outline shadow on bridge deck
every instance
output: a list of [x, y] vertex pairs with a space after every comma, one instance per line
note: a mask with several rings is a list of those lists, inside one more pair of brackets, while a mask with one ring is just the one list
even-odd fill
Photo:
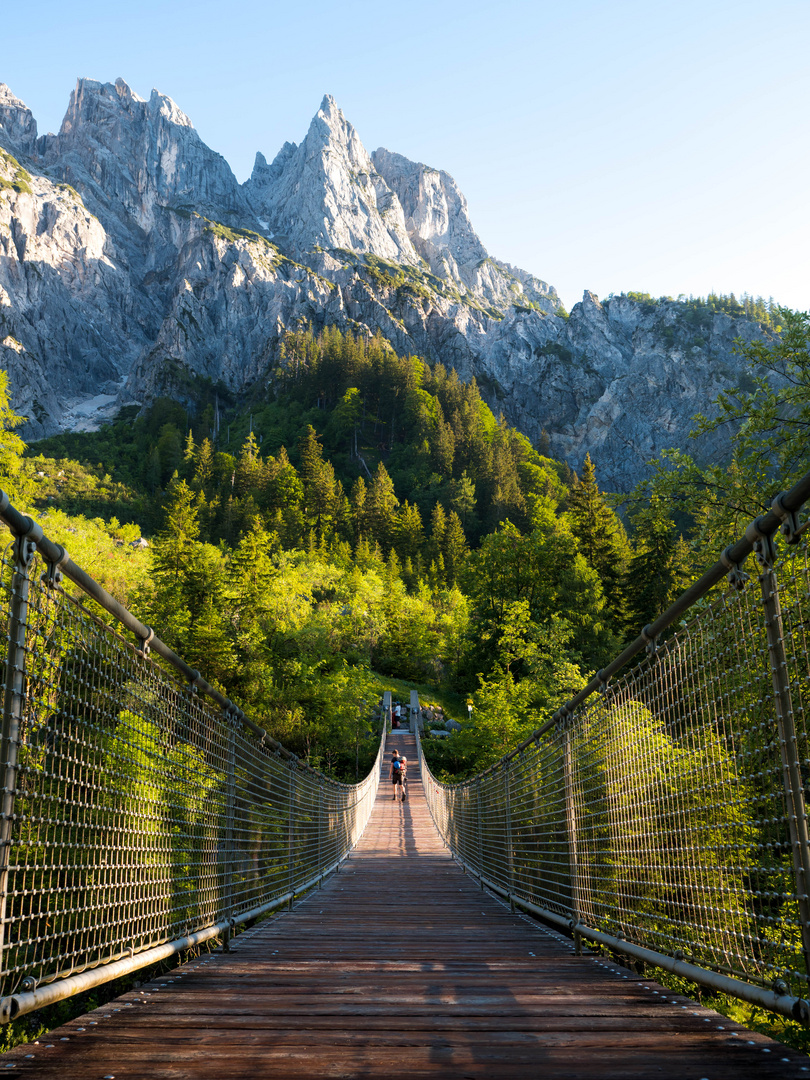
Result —
[[[447, 853], [430, 819], [418, 775], [411, 766], [410, 797], [405, 803], [391, 801], [391, 784], [382, 783], [367, 831], [344, 869], [286, 913], [237, 937], [231, 954], [219, 953], [190, 963], [30, 1045], [0, 1056], [0, 1064], [28, 1077], [182, 1080], [186, 1078], [305, 1078], [440, 1077], [478, 1080], [657, 1077], [681, 1080], [798, 1077], [810, 1072], [810, 1060], [597, 957], [576, 957], [565, 939], [510, 911], [462, 873]], [[413, 738], [400, 734], [398, 743], [415, 763]]]

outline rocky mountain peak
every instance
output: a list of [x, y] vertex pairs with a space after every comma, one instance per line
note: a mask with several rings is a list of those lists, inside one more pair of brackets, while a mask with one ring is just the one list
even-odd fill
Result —
[[265, 219], [276, 237], [300, 259], [317, 247], [329, 250], [342, 248], [416, 266], [420, 260], [408, 236], [399, 200], [376, 170], [354, 127], [349, 123], [333, 98], [326, 94], [302, 144], [286, 143], [269, 167], [258, 154], [252, 176], [243, 187], [258, 219]]
[[403, 208], [408, 234], [416, 249], [437, 276], [453, 280], [475, 290], [479, 288], [478, 264], [487, 259], [488, 254], [476, 233], [469, 218], [466, 200], [449, 174], [380, 147], [372, 156], [374, 166], [398, 198]]
[[30, 109], [16, 96], [6, 84], [0, 82], [0, 143], [12, 152], [26, 156], [33, 152], [37, 138], [37, 124]]
[[189, 118], [170, 97], [161, 93], [156, 89], [152, 89], [149, 102], [149, 109], [154, 115], [158, 115], [168, 123], [181, 127], [193, 128], [193, 123]]
[[311, 122], [305, 142], [310, 153], [316, 153], [322, 150], [338, 154], [345, 157], [351, 165], [366, 172], [374, 172], [371, 158], [363, 145], [355, 128], [346, 118], [333, 97], [327, 94], [323, 99], [319, 109]]
[[97, 205], [108, 204], [128, 228], [134, 223], [147, 233], [154, 228], [162, 207], [191, 207], [219, 214], [244, 212], [244, 204], [237, 181], [224, 159], [204, 145], [187, 116], [171, 99], [154, 89], [147, 102], [119, 78], [114, 84], [81, 78], [74, 89], [58, 136], [48, 136], [38, 142], [42, 163], [59, 169], [61, 175]]

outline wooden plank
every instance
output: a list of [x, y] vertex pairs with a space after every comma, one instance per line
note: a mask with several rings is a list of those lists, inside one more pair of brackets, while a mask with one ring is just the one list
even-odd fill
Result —
[[[432, 825], [418, 777], [411, 768], [410, 795], [404, 804], [391, 800], [389, 786], [383, 783], [367, 832], [343, 870], [293, 908], [239, 936], [230, 954], [219, 953], [194, 961], [29, 1045], [0, 1056], [0, 1067], [11, 1064], [21, 1076], [75, 1080], [141, 1078], [181, 1080], [333, 1077], [367, 1079], [404, 1073], [410, 1078], [489, 1080], [646, 1078], [732, 1080], [810, 1075], [810, 1060], [617, 966], [591, 956], [576, 957], [566, 940], [508, 909], [457, 868]], [[414, 760], [413, 736], [400, 735], [398, 744]]]

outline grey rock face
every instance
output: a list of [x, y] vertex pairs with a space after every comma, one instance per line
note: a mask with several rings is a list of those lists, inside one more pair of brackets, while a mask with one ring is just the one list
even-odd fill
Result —
[[449, 280], [499, 308], [516, 304], [536, 304], [539, 309], [551, 313], [560, 305], [553, 288], [526, 273], [491, 259], [472, 226], [465, 198], [450, 175], [381, 148], [373, 153], [372, 159], [377, 170], [398, 197], [403, 209], [408, 234], [417, 251], [437, 277]]
[[0, 151], [0, 180], [11, 186], [0, 185], [0, 363], [9, 373], [13, 406], [29, 419], [23, 433], [30, 439], [62, 429], [72, 408], [82, 401], [102, 395], [114, 400], [124, 375], [146, 340], [139, 334], [135, 300], [127, 274], [110, 258], [105, 230], [97, 218], [91, 214], [75, 191], [44, 176], [23, 170], [14, 159]]
[[721, 314], [691, 312], [686, 305], [673, 301], [649, 305], [620, 296], [601, 303], [588, 291], [567, 320], [559, 317], [540, 318], [520, 312], [490, 327], [478, 356], [479, 372], [494, 381], [507, 418], [535, 441], [547, 433], [552, 454], [578, 469], [588, 453], [597, 464], [601, 485], [610, 490], [626, 491], [644, 474], [646, 464], [665, 448], [686, 446], [702, 460], [723, 456], [726, 444], [722, 434], [693, 443], [688, 438], [695, 414], [711, 411], [711, 403], [721, 390], [740, 383], [745, 374], [733, 350], [736, 336], [748, 340], [763, 336], [758, 324]]
[[[0, 89], [0, 187], [0, 362], [10, 373], [13, 405], [30, 419], [22, 434], [29, 439], [64, 428], [92, 425], [123, 401], [145, 402], [162, 393], [182, 394], [188, 375], [205, 375], [240, 392], [266, 377], [285, 328], [308, 324], [382, 333], [401, 354], [411, 352], [456, 368], [462, 378], [476, 377], [490, 405], [535, 440], [547, 433], [552, 452], [577, 468], [590, 452], [604, 487], [625, 490], [645, 472], [645, 463], [666, 446], [684, 446], [694, 413], [705, 410], [718, 392], [745, 377], [732, 350], [733, 337], [761, 334], [753, 322], [697, 312], [677, 303], [642, 304], [622, 296], [600, 304], [589, 292], [566, 320], [553, 287], [489, 256], [473, 228], [464, 197], [450, 175], [382, 149], [370, 155], [331, 97], [325, 97], [301, 146], [287, 142], [271, 164], [259, 153], [250, 181], [240, 187], [224, 159], [204, 145], [181, 109], [156, 90], [146, 102], [120, 80], [113, 84], [80, 79], [58, 135], [38, 136], [34, 117], [5, 85]], [[722, 452], [718, 442], [697, 447], [704, 456]]]
[[366, 252], [397, 262], [416, 265], [419, 259], [407, 234], [402, 208], [396, 196], [378, 173], [352, 125], [348, 123], [332, 97], [327, 94], [312, 122], [304, 142], [299, 147], [287, 142], [270, 167], [259, 154], [252, 176], [245, 186], [245, 191], [258, 218], [265, 219], [278, 242], [288, 246], [295, 258], [303, 258], [316, 247]]
[[215, 211], [221, 221], [223, 214], [245, 214], [246, 209], [241, 190], [226, 161], [203, 143], [189, 120], [171, 99], [153, 90], [148, 102], [138, 96], [120, 78], [113, 85], [80, 78], [73, 93], [58, 136], [43, 137], [37, 146], [40, 163], [59, 171], [70, 182], [93, 188], [99, 205], [118, 216], [125, 215], [146, 234], [154, 228], [159, 211], [166, 207]]
[[196, 233], [181, 250], [170, 292], [168, 309], [153, 343], [142, 353], [130, 372], [126, 390], [134, 400], [148, 400], [162, 394], [177, 392], [176, 375], [184, 370], [207, 376], [239, 391], [257, 382], [272, 364], [279, 336], [285, 327], [294, 325], [308, 312], [318, 312], [325, 321], [341, 323], [343, 314], [341, 293], [326, 280], [284, 258], [267, 241], [259, 237], [224, 238], [209, 227], [197, 222]]
[[37, 124], [30, 110], [12, 92], [6, 84], [0, 82], [0, 144], [19, 155], [29, 155], [35, 146], [37, 137]]

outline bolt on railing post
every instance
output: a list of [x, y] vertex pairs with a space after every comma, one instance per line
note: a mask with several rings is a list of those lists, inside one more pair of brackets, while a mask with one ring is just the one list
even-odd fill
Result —
[[[580, 924], [580, 910], [579, 897], [580, 891], [578, 857], [577, 819], [574, 791], [572, 736], [570, 726], [566, 726], [564, 734], [564, 781], [566, 825], [569, 859], [571, 910], [573, 928]], [[574, 929], [574, 938], [577, 955], [581, 954], [581, 937]]]
[[765, 553], [765, 565], [760, 578], [775, 706], [783, 769], [783, 779], [796, 885], [797, 900], [801, 922], [801, 935], [806, 970], [810, 971], [810, 866], [810, 843], [790, 685], [788, 677], [783, 624], [777, 578], [772, 565], [772, 549]]
[[234, 709], [228, 709], [223, 713], [227, 730], [227, 740], [225, 826], [224, 895], [224, 914], [228, 921], [228, 927], [224, 934], [223, 951], [230, 951], [233, 920], [233, 881], [235, 862], [234, 856], [235, 838], [236, 745], [236, 727], [238, 723]]
[[29, 532], [16, 538], [14, 545], [15, 564], [12, 577], [8, 635], [7, 663], [3, 705], [2, 732], [0, 747], [0, 775], [2, 779], [2, 815], [0, 819], [0, 970], [4, 970], [4, 956], [6, 945], [6, 924], [8, 917], [8, 883], [17, 777], [18, 758], [26, 689], [26, 643], [30, 582], [28, 571], [36, 550], [36, 539], [42, 537], [42, 530], [31, 521]]

